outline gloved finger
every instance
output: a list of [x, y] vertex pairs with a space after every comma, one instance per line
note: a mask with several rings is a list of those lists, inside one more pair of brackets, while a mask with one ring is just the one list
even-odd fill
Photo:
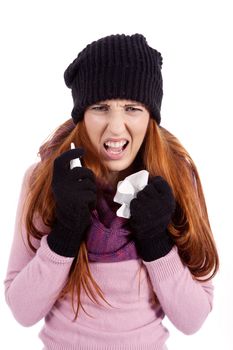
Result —
[[70, 169], [70, 161], [76, 158], [79, 158], [83, 156], [84, 154], [84, 149], [82, 148], [74, 148], [76, 149], [71, 149], [63, 153], [55, 159], [54, 164], [54, 168], [55, 172], [57, 170], [62, 171]]
[[95, 182], [95, 175], [91, 169], [84, 167], [76, 167], [70, 170], [70, 175], [72, 178], [73, 179], [77, 179], [81, 180], [88, 179], [92, 181], [93, 182]]
[[159, 184], [164, 181], [166, 180], [161, 176], [152, 176], [154, 177], [150, 177], [148, 183], [150, 183], [155, 184], [153, 185]]
[[86, 194], [86, 191], [93, 191], [91, 192], [96, 193], [97, 191], [96, 184], [94, 182], [87, 178], [83, 179], [77, 179], [78, 185], [78, 191], [83, 192], [85, 191]]
[[139, 201], [138, 202], [137, 198], [135, 198], [131, 200], [130, 205], [130, 211], [132, 215], [134, 212], [135, 211], [137, 211], [139, 206], [140, 206]]
[[157, 192], [161, 194], [172, 193], [171, 187], [169, 185], [165, 179], [160, 176], [158, 176], [151, 179], [151, 183], [157, 191]]
[[96, 195], [93, 191], [89, 190], [91, 191], [85, 191], [85, 195], [82, 203], [84, 206], [88, 205], [89, 209], [93, 210], [96, 206], [97, 199]]
[[151, 197], [155, 194], [156, 194], [155, 188], [154, 188], [153, 184], [147, 184], [142, 190], [137, 193], [137, 197], [135, 197], [139, 200], [145, 200], [149, 197], [147, 196]]
[[96, 195], [92, 193], [90, 193], [89, 201], [88, 204], [89, 210], [94, 210], [96, 208], [97, 200]]

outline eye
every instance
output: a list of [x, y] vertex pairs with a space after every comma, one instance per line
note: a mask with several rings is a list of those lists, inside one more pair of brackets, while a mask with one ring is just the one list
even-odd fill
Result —
[[143, 111], [141, 109], [130, 106], [128, 106], [127, 108], [126, 106], [126, 111], [134, 112], [139, 111]]
[[99, 111], [107, 111], [108, 109], [108, 107], [106, 106], [95, 106], [91, 107], [92, 110]]

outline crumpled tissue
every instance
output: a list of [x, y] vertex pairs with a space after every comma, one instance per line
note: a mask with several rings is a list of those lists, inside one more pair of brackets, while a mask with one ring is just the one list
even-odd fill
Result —
[[130, 175], [126, 177], [123, 181], [119, 181], [117, 185], [117, 191], [113, 199], [113, 201], [123, 205], [116, 211], [117, 216], [126, 218], [130, 218], [130, 203], [133, 198], [136, 198], [136, 194], [146, 186], [148, 182], [149, 172], [145, 170], [142, 170], [138, 172]]

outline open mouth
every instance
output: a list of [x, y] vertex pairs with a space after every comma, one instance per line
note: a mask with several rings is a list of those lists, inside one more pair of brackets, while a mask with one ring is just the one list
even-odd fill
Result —
[[129, 143], [129, 141], [125, 140], [123, 140], [118, 142], [108, 141], [104, 143], [104, 147], [108, 153], [115, 154], [119, 154], [124, 151]]

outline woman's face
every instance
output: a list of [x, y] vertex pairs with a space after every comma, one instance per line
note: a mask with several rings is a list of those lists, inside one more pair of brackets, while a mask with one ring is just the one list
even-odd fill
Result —
[[102, 101], [88, 107], [84, 115], [84, 121], [88, 135], [93, 145], [96, 149], [102, 161], [111, 173], [117, 173], [126, 169], [132, 164], [143, 141], [147, 128], [149, 120], [149, 112], [141, 103], [130, 100], [115, 99]]

